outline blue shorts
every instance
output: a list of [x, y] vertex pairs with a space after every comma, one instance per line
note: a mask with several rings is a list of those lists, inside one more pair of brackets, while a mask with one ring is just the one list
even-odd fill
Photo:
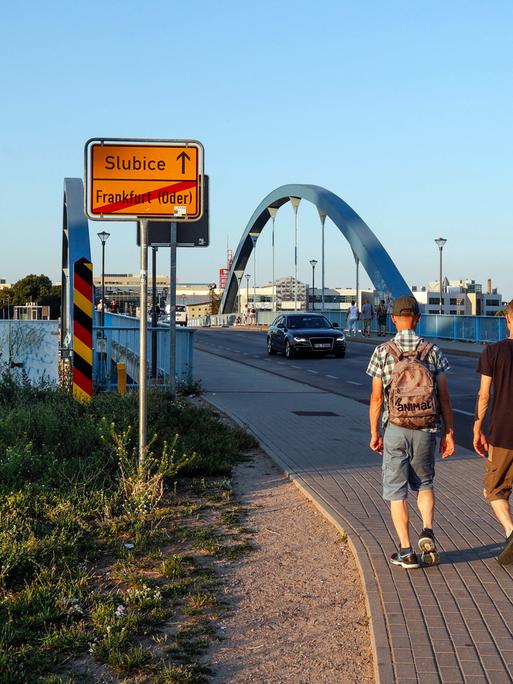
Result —
[[433, 488], [434, 470], [434, 461], [436, 441], [436, 433], [405, 428], [389, 423], [384, 432], [383, 475], [383, 499], [390, 501], [407, 499], [408, 486], [414, 491]]

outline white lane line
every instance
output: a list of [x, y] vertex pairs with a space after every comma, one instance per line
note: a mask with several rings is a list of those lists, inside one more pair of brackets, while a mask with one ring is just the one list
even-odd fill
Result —
[[313, 370], [309, 369], [307, 369], [307, 372], [314, 374], [318, 374], [318, 371]]
[[463, 410], [455, 408], [452, 408], [453, 412], [455, 412], [463, 414], [469, 416], [475, 416], [475, 412], [470, 412]]
[[351, 384], [357, 386], [362, 386], [362, 383], [361, 383], [354, 381], [349, 380], [345, 381], [349, 384]]
[[326, 377], [333, 379], [339, 379], [339, 377], [337, 376], [335, 376], [327, 374]]
[[281, 361], [276, 362], [280, 365], [287, 365], [286, 363], [282, 361]]
[[292, 368], [296, 369], [300, 369], [302, 368], [296, 365], [292, 365]]
[[249, 356], [249, 353], [245, 352], [243, 352], [243, 355], [248, 356]]

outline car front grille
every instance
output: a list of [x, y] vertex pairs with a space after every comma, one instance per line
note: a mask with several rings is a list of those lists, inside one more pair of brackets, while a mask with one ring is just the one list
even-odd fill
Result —
[[[331, 350], [333, 347], [334, 339], [331, 337], [310, 337], [310, 343], [313, 349], [326, 350]], [[327, 344], [329, 346], [323, 346]]]

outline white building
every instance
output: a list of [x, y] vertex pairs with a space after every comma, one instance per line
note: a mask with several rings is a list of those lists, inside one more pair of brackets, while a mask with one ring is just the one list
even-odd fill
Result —
[[[487, 289], [484, 293], [482, 285], [470, 279], [450, 280], [445, 279], [442, 283], [442, 302], [444, 314], [459, 315], [480, 315], [493, 316], [503, 308], [502, 295], [492, 288], [491, 280], [488, 280]], [[440, 313], [440, 281], [432, 281], [419, 290], [416, 285], [412, 286], [412, 291], [418, 302], [422, 312], [429, 314]]]

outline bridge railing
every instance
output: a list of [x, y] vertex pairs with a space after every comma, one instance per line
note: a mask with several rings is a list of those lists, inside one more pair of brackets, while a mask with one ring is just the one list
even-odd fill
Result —
[[[448, 339], [473, 342], [493, 342], [503, 339], [508, 336], [508, 331], [504, 317], [493, 316], [467, 316], [444, 314], [423, 314], [418, 327], [418, 331], [420, 335], [430, 338]], [[235, 314], [220, 314], [189, 319], [188, 326], [193, 328], [242, 325], [242, 316]], [[253, 319], [246, 321], [245, 325], [268, 326], [278, 314], [273, 311], [257, 311]], [[336, 322], [341, 329], [348, 330], [347, 313], [330, 311], [323, 312], [316, 310], [315, 313], [323, 313], [332, 322]], [[394, 328], [389, 314], [387, 320], [387, 331], [392, 332]], [[374, 318], [370, 329], [374, 333], [378, 333], [377, 322]], [[360, 331], [363, 323], [359, 320], [358, 324]]]
[[[116, 385], [116, 363], [125, 363], [130, 386], [138, 383], [140, 347], [139, 319], [119, 314], [105, 313], [105, 324], [103, 328], [99, 325], [101, 318], [99, 313], [95, 311], [95, 324], [93, 328], [93, 337], [95, 349], [93, 367], [94, 382], [111, 388]], [[147, 370], [148, 384], [152, 386], [163, 385], [169, 380], [169, 325], [160, 322], [156, 328], [147, 327]], [[191, 384], [193, 377], [193, 338], [194, 330], [180, 327], [176, 331], [176, 379], [178, 384]], [[152, 362], [153, 338], [156, 342], [156, 372], [152, 378]], [[105, 341], [101, 342], [102, 335]]]

